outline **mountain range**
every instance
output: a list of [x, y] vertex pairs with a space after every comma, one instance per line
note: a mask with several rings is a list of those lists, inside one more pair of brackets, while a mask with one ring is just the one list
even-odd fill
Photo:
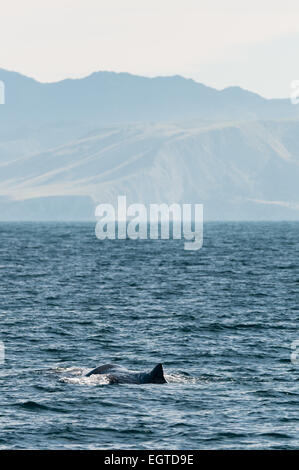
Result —
[[0, 79], [5, 83], [5, 104], [0, 106], [0, 220], [92, 220], [95, 205], [101, 202], [116, 202], [117, 195], [126, 194], [128, 202], [203, 203], [207, 220], [258, 220], [299, 219], [299, 142], [299, 106], [292, 105], [289, 100], [269, 100], [235, 86], [219, 91], [180, 76], [148, 78], [110, 72], [99, 72], [82, 79], [66, 80], [55, 83], [41, 83], [17, 73], [0, 70]]

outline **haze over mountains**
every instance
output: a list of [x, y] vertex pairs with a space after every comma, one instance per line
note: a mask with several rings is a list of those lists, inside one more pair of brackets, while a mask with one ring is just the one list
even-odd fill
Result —
[[109, 72], [99, 72], [83, 79], [44, 84], [16, 73], [0, 70], [0, 80], [4, 80], [6, 91], [6, 104], [0, 106], [0, 220], [63, 220], [92, 219], [95, 204], [102, 202], [116, 202], [117, 195], [126, 194], [129, 202], [192, 202], [204, 203], [206, 219], [254, 220], [267, 219], [299, 219], [299, 145], [298, 141], [299, 121], [299, 106], [292, 105], [289, 100], [267, 100], [253, 93], [237, 88], [230, 88], [219, 91], [180, 77], [161, 77], [153, 79]]

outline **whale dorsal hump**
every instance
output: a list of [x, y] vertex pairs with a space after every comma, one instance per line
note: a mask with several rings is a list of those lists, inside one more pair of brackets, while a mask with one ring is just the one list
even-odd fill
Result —
[[160, 383], [165, 383], [166, 381], [164, 377], [163, 367], [161, 363], [157, 365], [156, 365], [150, 373], [150, 376], [153, 381]]

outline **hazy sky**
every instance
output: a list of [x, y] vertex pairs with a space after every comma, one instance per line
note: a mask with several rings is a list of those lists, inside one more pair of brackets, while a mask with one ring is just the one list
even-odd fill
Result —
[[232, 85], [238, 85], [268, 97], [288, 97], [290, 90], [290, 82], [299, 78], [299, 0], [49, 0], [4, 0], [0, 6], [0, 67], [21, 72], [42, 81], [55, 81], [68, 77], [82, 77], [99, 70], [123, 71], [149, 76], [179, 74], [220, 89]]

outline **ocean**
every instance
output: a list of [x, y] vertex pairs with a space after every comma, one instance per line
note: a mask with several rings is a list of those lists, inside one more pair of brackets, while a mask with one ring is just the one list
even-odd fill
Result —
[[[198, 251], [185, 251], [181, 240], [97, 240], [93, 223], [54, 223], [0, 223], [0, 342], [5, 348], [5, 358], [0, 366], [0, 449], [296, 449], [299, 444], [299, 399], [298, 382], [299, 362], [296, 355], [299, 309], [299, 222], [204, 223], [204, 247]], [[112, 362], [139, 371], [152, 369], [157, 363], [163, 363], [167, 384], [109, 385], [103, 376], [83, 377], [87, 371], [99, 365]]]

